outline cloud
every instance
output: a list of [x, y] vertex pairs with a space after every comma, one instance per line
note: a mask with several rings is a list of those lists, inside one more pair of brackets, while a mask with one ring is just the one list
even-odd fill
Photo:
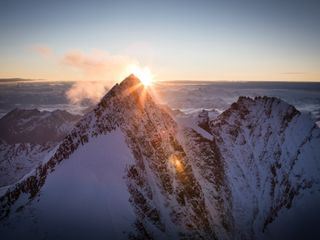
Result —
[[120, 81], [130, 74], [131, 66], [135, 65], [139, 66], [138, 61], [128, 56], [117, 55], [113, 55], [101, 50], [95, 50], [88, 54], [78, 50], [66, 52], [60, 62], [66, 67], [71, 67], [82, 74], [82, 79], [76, 82], [66, 93], [67, 97], [72, 103], [77, 104], [82, 102], [88, 100], [94, 103], [99, 101], [109, 88], [117, 82]]
[[284, 72], [280, 74], [287, 75], [304, 75], [307, 73], [303, 72]]
[[124, 72], [128, 65], [137, 63], [137, 61], [127, 56], [116, 55], [112, 55], [104, 51], [99, 50], [95, 50], [88, 54], [86, 54], [78, 50], [68, 52], [63, 56], [62, 63], [66, 65], [66, 66], [70, 66], [80, 71], [84, 74], [84, 78], [88, 80], [95, 80], [94, 78], [105, 81], [115, 81]]
[[97, 103], [106, 92], [108, 88], [106, 86], [103, 82], [98, 82], [100, 81], [94, 82], [83, 81], [79, 81], [75, 83], [71, 86], [71, 87], [66, 93], [66, 95], [70, 102], [74, 104], [81, 104], [83, 101], [88, 100], [93, 103]]
[[50, 58], [64, 67], [64, 70], [70, 71], [70, 69], [77, 70], [80, 74], [82, 78], [77, 80], [88, 80], [86, 81], [98, 80], [114, 82], [119, 80], [120, 77], [123, 77], [126, 70], [129, 65], [138, 65], [138, 61], [135, 59], [126, 55], [114, 55], [109, 53], [105, 51], [96, 49], [88, 53], [84, 52], [80, 50], [74, 50], [65, 52], [62, 56], [56, 55], [51, 48], [45, 45], [33, 45], [31, 48], [32, 51], [36, 53], [41, 57]]
[[36, 45], [32, 47], [32, 50], [37, 53], [41, 56], [47, 58], [52, 56], [53, 54], [53, 53], [52, 49], [46, 46], [42, 45]]

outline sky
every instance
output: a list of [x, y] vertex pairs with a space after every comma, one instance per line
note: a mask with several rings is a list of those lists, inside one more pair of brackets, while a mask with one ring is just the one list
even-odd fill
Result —
[[320, 0], [244, 0], [146, 1], [142, 0], [110, 1], [106, 0], [74, 1], [0, 0], [0, 78], [10, 78], [14, 77], [55, 80], [117, 80], [129, 72], [131, 67], [148, 68], [157, 80], [257, 80], [320, 81]]

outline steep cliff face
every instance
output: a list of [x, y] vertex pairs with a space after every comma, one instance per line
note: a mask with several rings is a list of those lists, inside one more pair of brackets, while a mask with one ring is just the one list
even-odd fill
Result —
[[114, 86], [94, 109], [83, 117], [48, 160], [27, 177], [8, 189], [1, 198], [0, 215], [2, 223], [0, 229], [5, 237], [17, 237], [26, 236], [51, 239], [76, 237], [85, 239], [89, 238], [136, 239], [248, 239], [257, 237], [276, 217], [279, 210], [290, 206], [295, 196], [317, 184], [319, 150], [315, 149], [319, 141], [319, 129], [314, 126], [309, 119], [287, 104], [276, 99], [266, 98], [253, 99], [241, 98], [229, 109], [213, 120], [207, 123], [207, 133], [202, 129], [178, 124], [164, 108], [156, 104], [137, 78], [131, 75], [121, 83]]

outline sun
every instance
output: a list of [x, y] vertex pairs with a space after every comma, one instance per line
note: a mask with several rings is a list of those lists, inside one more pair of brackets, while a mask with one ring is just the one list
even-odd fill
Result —
[[153, 75], [148, 67], [143, 67], [143, 68], [133, 65], [135, 66], [131, 66], [130, 69], [131, 73], [132, 73], [137, 77], [138, 77], [144, 86], [147, 87], [152, 85], [154, 81], [153, 76]]

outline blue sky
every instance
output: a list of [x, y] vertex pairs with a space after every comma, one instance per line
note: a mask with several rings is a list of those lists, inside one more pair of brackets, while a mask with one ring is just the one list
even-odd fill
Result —
[[[320, 1], [273, 0], [240, 1], [125, 1], [13, 1], [0, 1], [0, 77], [45, 78], [55, 80], [74, 80], [79, 78], [94, 79], [116, 77], [125, 65], [133, 62], [141, 67], [148, 66], [159, 80], [313, 80], [320, 80]], [[100, 63], [98, 74], [93, 71], [88, 71], [86, 64]], [[65, 61], [68, 55], [78, 53], [76, 62]], [[109, 71], [115, 72], [110, 76]]]

